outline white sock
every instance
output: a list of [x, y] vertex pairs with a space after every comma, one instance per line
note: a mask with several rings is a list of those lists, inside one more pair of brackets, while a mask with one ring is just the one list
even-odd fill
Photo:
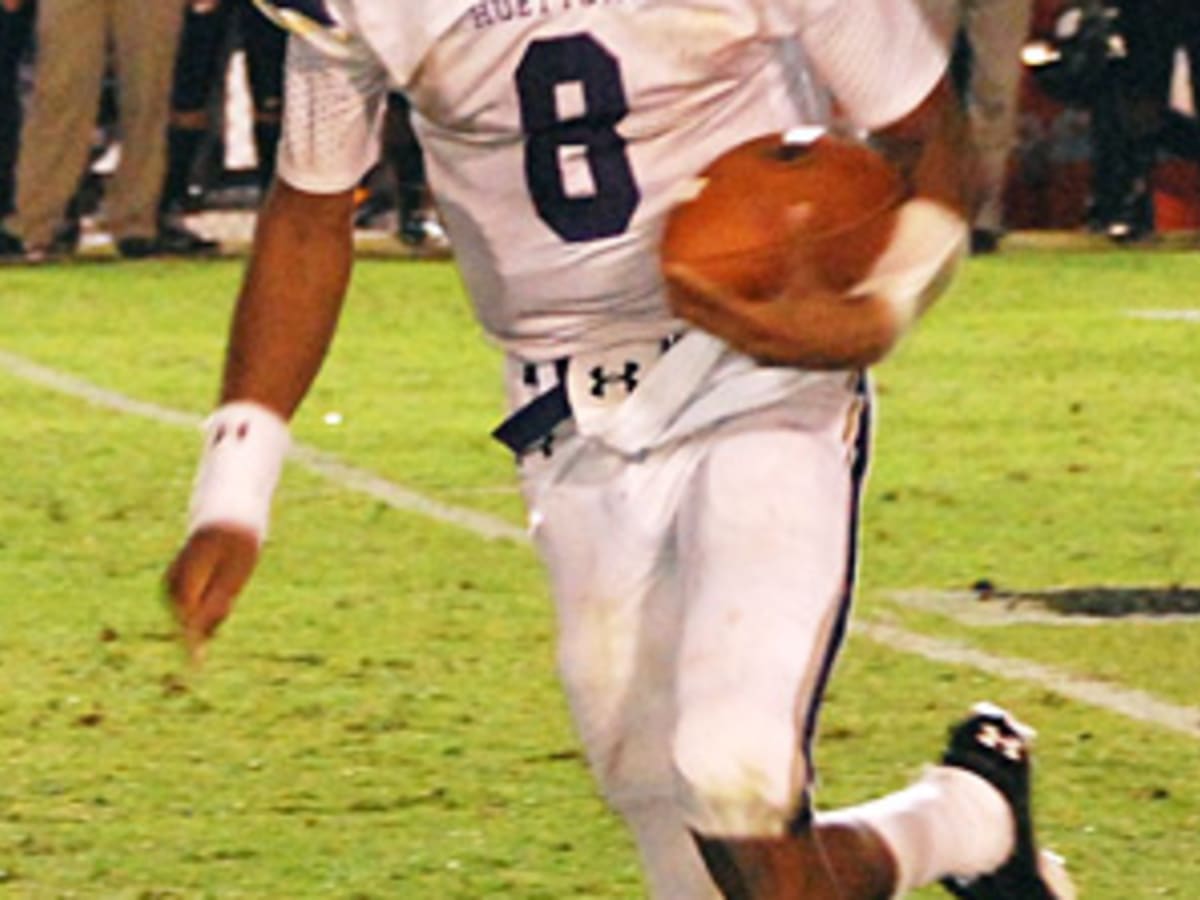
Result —
[[968, 878], [993, 871], [1013, 853], [1016, 827], [1010, 810], [1002, 795], [985, 779], [958, 767], [938, 766], [930, 768], [919, 781], [899, 792], [862, 805], [817, 816], [820, 822], [856, 822], [868, 825], [883, 839], [896, 861], [898, 873], [897, 895], [951, 875]]

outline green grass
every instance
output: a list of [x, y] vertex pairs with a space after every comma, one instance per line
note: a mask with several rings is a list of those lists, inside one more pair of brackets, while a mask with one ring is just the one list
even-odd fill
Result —
[[[0, 752], [0, 897], [404, 897], [631, 898], [641, 894], [630, 842], [594, 796], [553, 677], [552, 621], [540, 572], [527, 546], [479, 538], [359, 496], [293, 467], [284, 478], [269, 553], [202, 673], [185, 671], [158, 594], [158, 575], [178, 540], [198, 439], [176, 428], [91, 407], [0, 374]], [[1011, 254], [969, 264], [954, 290], [894, 359], [879, 369], [880, 430], [867, 512], [861, 614], [1195, 705], [1200, 624], [974, 627], [897, 604], [897, 588], [961, 589], [983, 576], [1012, 589], [1098, 584], [1159, 586], [1200, 583], [1198, 324], [1131, 320], [1128, 308], [1188, 308], [1200, 270], [1197, 254]], [[1039, 814], [1044, 835], [1072, 859], [1088, 900], [1192, 896], [1200, 882], [1197, 740], [1066, 701], [1048, 688], [933, 663], [854, 638], [834, 681], [819, 750], [823, 805], [850, 803], [905, 784], [937, 751], [943, 727], [966, 703], [986, 695], [1008, 703], [1040, 727]], [[438, 499], [522, 521], [508, 459], [486, 436], [500, 414], [499, 355], [480, 339], [451, 266], [373, 261], [360, 265], [334, 353], [296, 424], [299, 438]], [[237, 263], [5, 269], [0, 275], [0, 348], [145, 400], [202, 414], [213, 400]]]
[[[883, 427], [866, 521], [867, 584], [876, 587], [966, 588], [983, 577], [1012, 590], [1091, 585], [1164, 587], [1200, 582], [1200, 543], [1194, 539], [1200, 502], [1200, 391], [1194, 378], [1200, 358], [1200, 324], [1129, 318], [1130, 309], [1182, 309], [1197, 305], [1186, 287], [1200, 277], [1200, 257], [1195, 254], [1030, 254], [976, 261], [908, 346], [879, 372]], [[1197, 703], [1196, 661], [1200, 656], [1200, 622], [1181, 627], [1011, 628], [985, 630], [978, 638], [990, 648], [1140, 687], [1188, 704]]]

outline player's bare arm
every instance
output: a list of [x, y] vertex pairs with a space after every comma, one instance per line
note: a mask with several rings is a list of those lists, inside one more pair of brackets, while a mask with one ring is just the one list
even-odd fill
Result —
[[279, 180], [268, 197], [255, 234], [254, 248], [233, 318], [222, 389], [221, 402], [246, 401], [261, 403], [289, 420], [307, 392], [322, 363], [335, 330], [352, 265], [352, 191], [329, 194], [307, 193]]
[[[323, 195], [302, 192], [278, 180], [265, 203], [257, 227], [252, 255], [234, 314], [221, 393], [222, 410], [237, 411], [227, 424], [209, 425], [208, 442], [262, 439], [261, 448], [251, 452], [274, 455], [275, 473], [286, 445], [286, 425], [316, 376], [333, 337], [352, 262], [351, 192]], [[234, 600], [254, 570], [264, 529], [232, 508], [226, 517], [218, 504], [197, 523], [195, 508], [189, 537], [165, 576], [169, 598], [189, 648], [198, 650], [230, 613]], [[237, 460], [249, 479], [266, 478], [253, 460]]]
[[895, 123], [874, 133], [869, 140], [906, 176], [911, 196], [932, 200], [961, 215], [967, 215], [973, 200], [974, 151], [968, 137], [968, 124], [949, 80], [944, 77], [917, 108]]
[[[684, 266], [666, 268], [674, 312], [761, 361], [813, 369], [863, 368], [881, 360], [944, 288], [965, 239], [971, 165], [964, 119], [948, 84], [943, 80], [911, 113], [874, 135], [874, 143], [903, 174], [909, 191], [905, 202], [897, 208], [895, 234], [870, 275], [851, 290], [841, 290], [821, 277], [809, 244], [796, 240], [784, 289], [768, 297], [754, 300], [738, 296]], [[796, 221], [797, 234], [802, 231], [803, 221]]]

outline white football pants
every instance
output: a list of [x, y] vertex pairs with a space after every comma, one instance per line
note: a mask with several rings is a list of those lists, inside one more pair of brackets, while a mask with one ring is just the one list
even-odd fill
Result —
[[528, 454], [520, 468], [534, 537], [550, 577], [559, 623], [559, 668], [578, 731], [604, 796], [629, 824], [638, 841], [652, 896], [660, 900], [696, 900], [717, 896], [694, 845], [690, 829], [712, 836], [776, 836], [805, 811], [811, 771], [808, 753], [822, 692], [845, 628], [853, 572], [857, 503], [868, 443], [866, 394], [860, 378], [851, 375], [821, 385], [800, 397], [730, 419], [685, 439], [629, 459], [574, 434], [555, 440], [552, 455]]

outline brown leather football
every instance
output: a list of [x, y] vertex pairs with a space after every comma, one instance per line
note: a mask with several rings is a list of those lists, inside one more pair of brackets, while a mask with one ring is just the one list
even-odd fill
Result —
[[790, 262], [799, 251], [816, 263], [831, 289], [844, 290], [861, 280], [887, 243], [895, 223], [895, 211], [906, 195], [902, 175], [883, 156], [863, 143], [825, 132], [776, 134], [755, 138], [722, 154], [697, 177], [696, 194], [673, 209], [668, 217], [661, 246], [662, 266], [685, 264], [712, 284], [752, 300], [778, 292], [785, 283]]

